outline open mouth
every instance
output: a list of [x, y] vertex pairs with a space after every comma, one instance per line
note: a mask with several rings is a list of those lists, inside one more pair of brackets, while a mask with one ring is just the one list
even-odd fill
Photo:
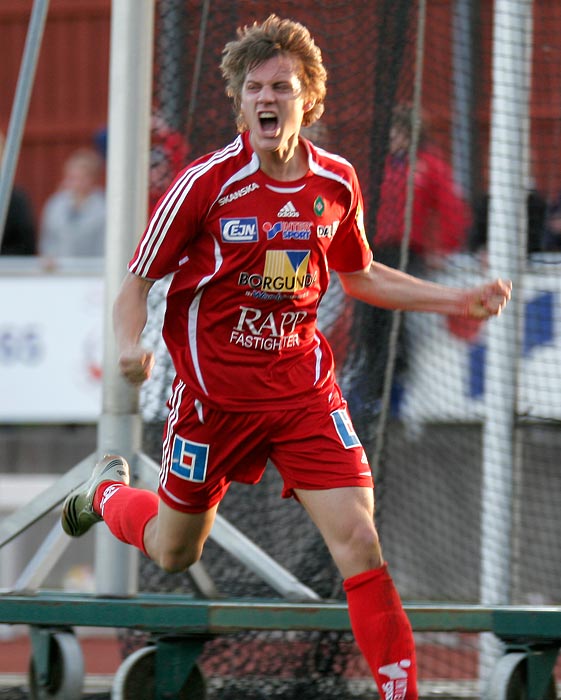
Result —
[[262, 129], [264, 133], [272, 135], [276, 133], [278, 126], [278, 120], [277, 115], [272, 112], [261, 112], [259, 115], [259, 121]]

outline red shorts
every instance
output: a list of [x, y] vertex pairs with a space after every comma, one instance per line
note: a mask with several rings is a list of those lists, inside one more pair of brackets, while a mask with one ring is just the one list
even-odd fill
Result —
[[373, 487], [373, 480], [367, 458], [352, 425], [345, 402], [338, 387], [334, 387], [332, 394], [318, 397], [309, 408], [254, 412], [225, 412], [203, 405], [193, 397], [182, 382], [176, 382], [169, 404], [170, 412], [164, 435], [162, 467], [160, 473], [159, 495], [168, 506], [178, 511], [190, 513], [204, 512], [220, 502], [232, 481], [250, 484], [259, 483], [269, 459], [275, 466], [284, 480], [282, 496], [286, 498], [294, 495], [294, 489], [318, 490], [345, 487]]

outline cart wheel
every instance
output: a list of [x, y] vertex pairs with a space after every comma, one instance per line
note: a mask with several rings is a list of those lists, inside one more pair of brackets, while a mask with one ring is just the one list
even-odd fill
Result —
[[[504, 655], [497, 663], [483, 696], [483, 700], [527, 700], [527, 668], [526, 664], [527, 654], [519, 652], [512, 652]], [[557, 700], [555, 680], [552, 675], [543, 700]]]
[[79, 700], [82, 696], [84, 673], [84, 662], [80, 645], [72, 632], [56, 632], [49, 635], [48, 654], [48, 677], [45, 685], [40, 685], [35, 659], [31, 658], [29, 670], [29, 688], [31, 700]]
[[[152, 700], [155, 696], [155, 667], [156, 645], [149, 645], [134, 652], [125, 659], [116, 672], [113, 683], [111, 696], [112, 700]], [[195, 664], [186, 680], [176, 696], [177, 700], [206, 700], [206, 685], [204, 677], [198, 665]]]

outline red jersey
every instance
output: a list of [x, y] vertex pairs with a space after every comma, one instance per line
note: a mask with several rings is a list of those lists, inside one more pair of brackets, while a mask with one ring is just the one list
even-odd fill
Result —
[[363, 270], [373, 258], [364, 233], [362, 196], [354, 168], [345, 160], [315, 147], [304, 139], [310, 165], [305, 176], [295, 182], [274, 181], [263, 172], [246, 132], [222, 149], [202, 157], [180, 172], [156, 207], [128, 268], [134, 274], [155, 280], [174, 272], [167, 298], [163, 335], [179, 377], [200, 401], [223, 410], [273, 410], [286, 399], [293, 408], [308, 402], [312, 393], [330, 391], [334, 383], [333, 355], [327, 342], [316, 326], [318, 305], [329, 283], [329, 269], [345, 273]]

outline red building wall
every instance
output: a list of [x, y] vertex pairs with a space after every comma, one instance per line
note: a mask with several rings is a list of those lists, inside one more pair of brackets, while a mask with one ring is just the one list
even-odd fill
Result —
[[[47, 196], [56, 188], [64, 159], [77, 146], [92, 145], [94, 134], [107, 122], [111, 0], [51, 0], [15, 181], [27, 190], [38, 214]], [[368, 138], [378, 104], [371, 88], [376, 76], [373, 61], [377, 42], [385, 40], [377, 23], [372, 21], [372, 12], [382, 4], [374, 1], [352, 4], [353, 11], [339, 3], [318, 13], [315, 2], [287, 0], [291, 16], [306, 23], [321, 42], [330, 76], [325, 122], [331, 129], [335, 149], [341, 151], [354, 162], [362, 179], [368, 180], [369, 166]], [[546, 193], [561, 190], [561, 169], [558, 165], [561, 149], [561, 3], [557, 0], [534, 0], [533, 80], [531, 105], [533, 173], [538, 186]], [[199, 94], [199, 130], [193, 145], [207, 145], [203, 135], [217, 147], [232, 130], [233, 123], [217, 66], [223, 41], [232, 37], [234, 26], [263, 16], [263, 3], [250, 0], [211, 5], [201, 87], [212, 95]], [[436, 139], [445, 152], [449, 151], [453, 78], [451, 35], [453, 2], [446, 0], [428, 0], [423, 80], [423, 106], [432, 119]], [[2, 0], [0, 7], [0, 86], [0, 129], [7, 130], [33, 0]], [[477, 73], [481, 76], [476, 108], [476, 128], [481, 139], [484, 162], [489, 122], [493, 0], [481, 0], [481, 21], [478, 27]], [[190, 14], [193, 31], [186, 39], [186, 52], [195, 54], [200, 2], [185, 0], [186, 10]], [[415, 44], [408, 45], [400, 97], [411, 96]]]
[[[27, 190], [38, 215], [46, 197], [57, 187], [63, 162], [69, 153], [78, 147], [92, 145], [94, 134], [107, 120], [111, 0], [51, 0], [44, 32], [15, 181]], [[32, 9], [32, 0], [3, 0], [0, 4], [0, 44], [2, 56], [0, 63], [0, 128], [6, 133], [8, 127]]]

